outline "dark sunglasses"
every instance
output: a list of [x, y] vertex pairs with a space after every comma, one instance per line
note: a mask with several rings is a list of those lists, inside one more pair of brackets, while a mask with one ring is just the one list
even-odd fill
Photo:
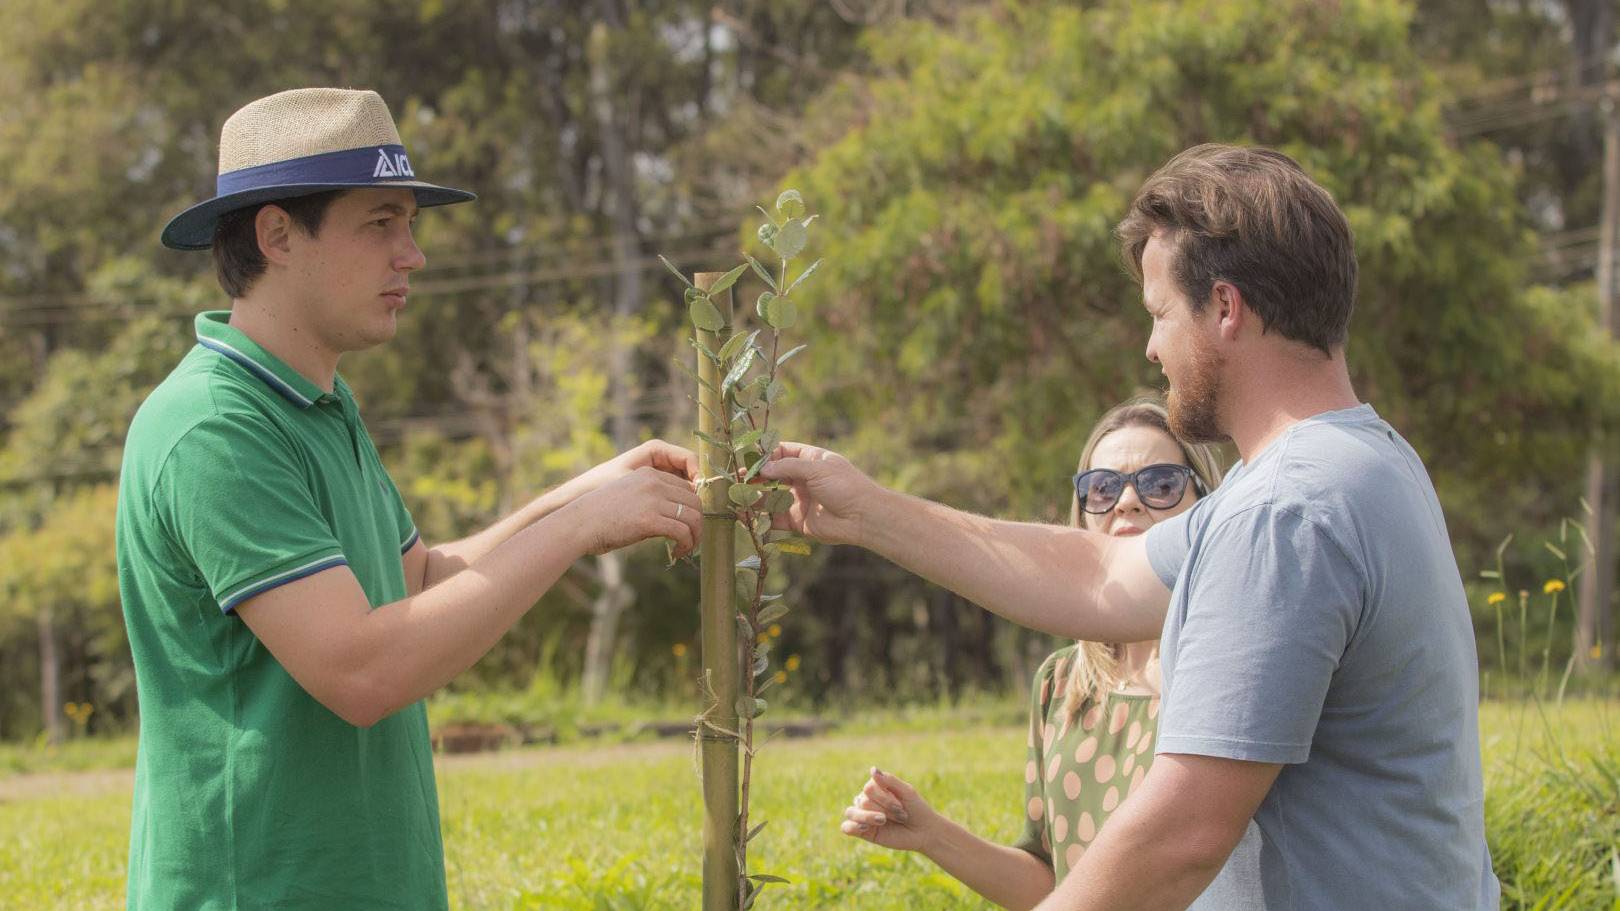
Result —
[[1089, 514], [1104, 515], [1116, 506], [1127, 484], [1135, 487], [1139, 499], [1145, 506], [1155, 509], [1169, 509], [1179, 504], [1184, 497], [1190, 479], [1201, 497], [1205, 494], [1202, 483], [1189, 466], [1164, 463], [1147, 466], [1127, 475], [1110, 469], [1092, 469], [1075, 475], [1073, 481], [1081, 509]]

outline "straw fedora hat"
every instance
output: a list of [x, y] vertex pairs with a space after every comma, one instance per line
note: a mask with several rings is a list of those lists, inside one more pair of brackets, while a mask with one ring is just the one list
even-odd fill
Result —
[[476, 194], [418, 181], [384, 100], [375, 92], [327, 88], [308, 88], [281, 92], [252, 102], [235, 112], [221, 128], [216, 196], [177, 214], [162, 231], [162, 244], [178, 250], [210, 250], [218, 220], [224, 214], [261, 203], [333, 190], [370, 187], [411, 188], [418, 204], [422, 208], [474, 200]]

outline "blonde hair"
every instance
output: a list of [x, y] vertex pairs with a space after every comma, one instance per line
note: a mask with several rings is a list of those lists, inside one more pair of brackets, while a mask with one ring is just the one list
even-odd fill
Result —
[[[1161, 431], [1175, 441], [1186, 463], [1193, 471], [1206, 495], [1214, 490], [1221, 480], [1221, 472], [1215, 452], [1209, 444], [1187, 442], [1170, 429], [1168, 412], [1162, 399], [1156, 395], [1143, 395], [1126, 401], [1109, 410], [1098, 420], [1084, 446], [1079, 462], [1079, 471], [1090, 470], [1095, 449], [1103, 438], [1116, 431], [1130, 427], [1145, 427]], [[1098, 700], [1123, 681], [1124, 676], [1120, 669], [1121, 643], [1080, 640], [1068, 667], [1064, 712], [1071, 720], [1078, 715], [1088, 697]], [[1081, 526], [1081, 509], [1077, 494], [1071, 505], [1071, 525]]]

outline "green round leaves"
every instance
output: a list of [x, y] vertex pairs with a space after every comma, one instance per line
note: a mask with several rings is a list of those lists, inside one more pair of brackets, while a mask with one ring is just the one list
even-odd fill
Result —
[[796, 189], [789, 189], [782, 192], [776, 200], [775, 207], [779, 214], [789, 219], [797, 219], [803, 216], [805, 207], [801, 194]]
[[797, 306], [789, 299], [768, 291], [761, 294], [756, 303], [756, 311], [762, 320], [774, 329], [780, 330], [792, 327], [797, 321]]
[[802, 252], [807, 242], [808, 232], [806, 222], [798, 220], [788, 220], [775, 233], [774, 241], [769, 243], [781, 258], [785, 260], [794, 258]]
[[774, 488], [764, 495], [763, 510], [772, 513], [780, 513], [788, 511], [793, 505], [794, 501], [792, 491], [781, 488]]
[[724, 318], [717, 307], [704, 295], [699, 293], [694, 297], [688, 294], [689, 317], [694, 326], [704, 331], [717, 331], [725, 327], [725, 322]]
[[797, 307], [789, 298], [778, 297], [771, 301], [763, 318], [773, 328], [779, 330], [792, 328], [797, 322]]

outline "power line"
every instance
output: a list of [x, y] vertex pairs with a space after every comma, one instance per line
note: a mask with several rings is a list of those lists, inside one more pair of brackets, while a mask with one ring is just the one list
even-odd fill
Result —
[[1578, 64], [1550, 67], [1515, 76], [1508, 76], [1492, 80], [1472, 91], [1455, 97], [1450, 106], [1457, 108], [1476, 106], [1485, 107], [1492, 103], [1487, 99], [1496, 99], [1540, 86], [1556, 85], [1566, 80], [1582, 83], [1586, 74], [1601, 70], [1607, 63], [1601, 58], [1596, 57]]
[[[580, 261], [579, 252], [600, 250], [607, 244], [606, 239], [591, 237], [566, 245], [541, 244], [530, 246], [496, 247], [463, 250], [449, 256], [435, 254], [429, 258], [429, 265], [417, 274], [425, 277], [491, 263], [513, 263], [528, 260], [531, 269], [547, 263], [576, 263]], [[77, 307], [100, 309], [116, 303], [81, 291], [34, 292], [26, 295], [0, 296], [0, 313], [50, 309], [66, 309]], [[735, 234], [734, 229], [729, 228], [646, 238], [643, 243], [656, 248], [663, 248], [693, 240], [711, 241]]]
[[[575, 251], [602, 249], [608, 239], [589, 236], [523, 246], [469, 248], [436, 254], [418, 282], [415, 293], [445, 295], [610, 276], [617, 266], [605, 260], [579, 262]], [[1572, 109], [1594, 103], [1615, 90], [1616, 82], [1590, 84], [1571, 89], [1562, 87], [1562, 80], [1579, 77], [1605, 64], [1603, 60], [1591, 60], [1579, 66], [1551, 68], [1501, 80], [1455, 100], [1448, 121], [1458, 139], [1527, 126], [1565, 116]], [[127, 320], [155, 301], [135, 299], [107, 300], [80, 292], [43, 292], [26, 296], [0, 297], [0, 326], [17, 329]], [[515, 263], [529, 257], [538, 263], [527, 269], [509, 269], [465, 276], [435, 278], [443, 273], [495, 263]], [[645, 238], [645, 242], [655, 246], [693, 239], [710, 239], [731, 234], [730, 228]], [[656, 256], [637, 259], [636, 267], [645, 270], [656, 267]], [[707, 250], [692, 255], [727, 255], [727, 251]], [[565, 265], [547, 263], [554, 257]]]
[[[625, 264], [599, 260], [547, 268], [500, 271], [465, 277], [418, 281], [412, 288], [412, 297], [457, 296], [483, 291], [527, 285], [548, 285], [612, 275]], [[124, 321], [154, 311], [165, 303], [151, 298], [127, 298], [111, 301], [87, 298], [70, 306], [44, 305], [0, 311], [0, 326], [14, 329]], [[684, 262], [708, 262], [738, 255], [734, 248], [712, 247], [674, 251], [665, 255], [678, 265]], [[657, 254], [631, 260], [631, 265], [643, 272], [661, 273], [663, 268]], [[175, 319], [191, 319], [193, 314], [172, 314]]]
[[1560, 83], [1532, 84], [1524, 96], [1470, 107], [1465, 105], [1454, 106], [1447, 118], [1456, 136], [1467, 137], [1537, 123], [1563, 116], [1573, 109], [1597, 103], [1613, 91], [1615, 82], [1591, 83], [1570, 88]]

